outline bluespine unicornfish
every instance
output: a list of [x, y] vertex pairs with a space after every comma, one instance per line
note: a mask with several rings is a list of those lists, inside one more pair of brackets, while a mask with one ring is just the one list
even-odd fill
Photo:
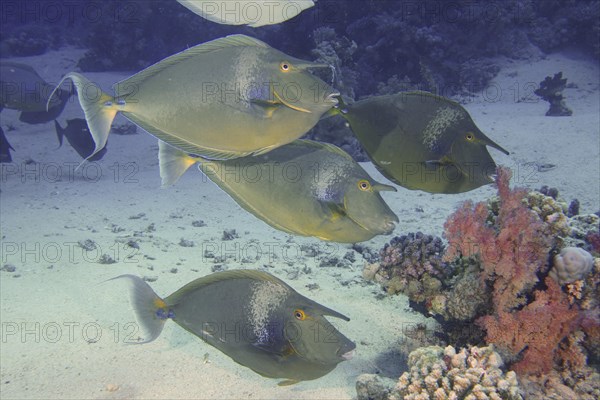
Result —
[[337, 91], [309, 72], [311, 68], [330, 67], [327, 65], [293, 58], [256, 39], [242, 35], [232, 35], [193, 47], [165, 59], [125, 80], [114, 85], [114, 96], [102, 92], [98, 95], [87, 95], [95, 84], [78, 73], [69, 73], [62, 80], [72, 80], [79, 94], [79, 100], [95, 143], [93, 155], [105, 146], [114, 116], [119, 112], [161, 140], [186, 152], [212, 159], [228, 159], [266, 152], [297, 139], [315, 125], [323, 114], [337, 104]]
[[192, 165], [199, 162], [199, 169], [242, 207], [274, 228], [291, 234], [316, 237], [322, 240], [349, 243], [366, 241], [378, 235], [391, 233], [399, 219], [381, 197], [381, 191], [395, 191], [394, 187], [377, 182], [343, 150], [331, 144], [305, 140], [297, 140], [265, 154], [221, 161], [209, 160], [187, 154], [159, 141], [159, 162], [163, 186], [172, 184]]
[[348, 317], [303, 296], [277, 277], [265, 272], [246, 270], [231, 270], [216, 273], [194, 280], [164, 299], [158, 296], [144, 280], [134, 275], [122, 275], [114, 279], [127, 279], [131, 285], [131, 302], [142, 331], [142, 341], [133, 343], [145, 343], [155, 340], [160, 334], [166, 321], [170, 319], [185, 329], [219, 350], [240, 364], [265, 377], [283, 380], [278, 385], [287, 385], [324, 376], [335, 368], [337, 364], [352, 357], [356, 345], [335, 328], [324, 316], [329, 316], [349, 321]]

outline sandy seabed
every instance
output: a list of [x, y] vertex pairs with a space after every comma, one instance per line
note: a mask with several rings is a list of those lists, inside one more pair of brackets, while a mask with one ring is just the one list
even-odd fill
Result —
[[[363, 257], [347, 245], [320, 242], [316, 239], [296, 237], [275, 230], [246, 212], [195, 169], [188, 171], [174, 187], [160, 189], [156, 139], [139, 129], [136, 135], [110, 135], [107, 156], [74, 171], [81, 158], [66, 144], [59, 150], [53, 123], [30, 126], [18, 121], [18, 112], [6, 109], [0, 114], [2, 127], [15, 150], [12, 164], [2, 164], [0, 188], [1, 264], [15, 266], [15, 272], [0, 271], [0, 314], [2, 334], [0, 345], [0, 398], [7, 399], [191, 398], [200, 399], [349, 399], [355, 396], [354, 382], [360, 373], [379, 373], [396, 379], [403, 371], [408, 343], [403, 333], [417, 323], [436, 324], [409, 309], [405, 296], [382, 297], [380, 287], [362, 280]], [[357, 342], [356, 356], [319, 380], [281, 387], [243, 367], [173, 323], [168, 323], [158, 341], [138, 346], [125, 344], [137, 335], [134, 316], [129, 305], [126, 284], [107, 279], [126, 273], [158, 279], [150, 285], [161, 295], [168, 295], [193, 279], [210, 273], [217, 267], [264, 269], [286, 281], [299, 292], [352, 318], [350, 322], [332, 321], [345, 335]], [[600, 122], [599, 69], [597, 63], [575, 54], [554, 54], [533, 60], [497, 60], [503, 69], [486, 90], [470, 98], [465, 106], [481, 130], [512, 153], [508, 157], [493, 149], [489, 150], [497, 162], [512, 168], [515, 185], [536, 188], [546, 185], [558, 188], [566, 201], [579, 198], [582, 213], [596, 212], [600, 207]], [[400, 218], [395, 235], [418, 231], [441, 236], [445, 219], [464, 199], [485, 200], [496, 192], [489, 186], [461, 195], [435, 195], [398, 188], [398, 193], [384, 192], [384, 198]], [[573, 117], [545, 117], [548, 105], [533, 94], [533, 90], [544, 77], [561, 71], [572, 85], [563, 92]], [[83, 51], [67, 49], [39, 56], [11, 59], [31, 65], [49, 82], [55, 82], [73, 68]], [[348, 252], [355, 257], [350, 268], [320, 267], [322, 259], [333, 256], [343, 258]], [[130, 74], [92, 73], [85, 75], [107, 89], [110, 85]], [[75, 97], [59, 118], [59, 122], [84, 116]], [[382, 235], [362, 244], [376, 251], [392, 238]], [[378, 181], [387, 182], [368, 162], [362, 166]], [[235, 230], [240, 237], [223, 242], [223, 230]], [[86, 252], [77, 242], [92, 240], [97, 248]], [[321, 251], [316, 257], [306, 254], [304, 245]], [[117, 262], [101, 264], [104, 253]], [[137, 241], [139, 250], [126, 245], [129, 240]], [[181, 240], [194, 242], [194, 247], [181, 246]], [[201, 219], [206, 226], [192, 225]]]

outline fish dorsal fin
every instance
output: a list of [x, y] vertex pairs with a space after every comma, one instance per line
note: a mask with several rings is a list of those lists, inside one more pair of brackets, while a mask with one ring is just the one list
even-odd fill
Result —
[[[23, 70], [35, 75], [37, 77], [41, 80], [45, 82], [45, 81], [32, 66], [25, 64], [16, 62], [8, 61], [1, 61], [0, 66]], [[9, 79], [11, 78], [9, 77], [3, 77]]]
[[134, 89], [136, 85], [171, 66], [198, 55], [233, 47], [253, 47], [270, 48], [270, 46], [260, 40], [241, 34], [236, 34], [220, 38], [194, 46], [164, 59], [139, 72], [132, 76], [114, 84], [113, 88], [117, 96], [124, 96], [128, 94], [130, 90]]
[[425, 98], [429, 98], [433, 100], [439, 101], [440, 103], [444, 103], [460, 107], [462, 108], [462, 106], [457, 102], [448, 98], [443, 97], [426, 91], [411, 91], [407, 92], [401, 92], [396, 95], [405, 96], [421, 96]]
[[346, 152], [342, 149], [337, 146], [330, 143], [322, 142], [315, 141], [307, 139], [299, 139], [291, 143], [293, 144], [311, 147], [324, 150], [341, 156], [349, 160], [353, 160], [351, 156]]
[[165, 299], [166, 303], [171, 306], [177, 304], [181, 298], [186, 294], [212, 284], [229, 280], [242, 279], [247, 279], [270, 282], [280, 285], [295, 293], [294, 289], [278, 278], [265, 272], [254, 270], [230, 270], [228, 271], [219, 272], [199, 278], [187, 284]]

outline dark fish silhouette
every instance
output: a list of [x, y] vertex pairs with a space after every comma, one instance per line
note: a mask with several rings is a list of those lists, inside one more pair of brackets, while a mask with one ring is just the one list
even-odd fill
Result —
[[405, 188], [433, 193], [459, 193], [468, 191], [493, 182], [492, 176], [496, 170], [496, 164], [487, 149], [487, 145], [507, 154], [507, 152], [478, 129], [468, 113], [461, 105], [448, 99], [425, 92], [402, 92], [394, 95], [371, 97], [351, 104], [341, 105], [338, 112], [348, 121], [350, 127], [377, 168], [385, 177]]
[[10, 149], [14, 151], [14, 149], [10, 144], [7, 139], [1, 127], [0, 128], [0, 163], [7, 163], [12, 162], [12, 158], [10, 153]]
[[6, 61], [0, 61], [0, 107], [3, 107], [22, 111], [19, 120], [26, 123], [32, 124], [36, 124], [49, 122], [57, 118], [63, 110], [73, 91], [59, 89], [48, 104], [48, 100], [54, 89], [54, 86], [49, 84], [30, 66], [25, 64]]
[[[93, 153], [95, 148], [95, 144], [85, 119], [77, 118], [68, 120], [66, 128], [62, 128], [60, 124], [55, 120], [55, 127], [59, 142], [59, 147], [62, 146], [64, 136], [69, 143], [84, 160]], [[96, 161], [102, 159], [107, 151], [106, 144], [101, 150], [88, 159], [88, 161]]]
[[356, 345], [333, 326], [324, 316], [330, 316], [349, 321], [349, 318], [301, 295], [283, 281], [265, 272], [248, 270], [232, 270], [216, 273], [194, 280], [164, 299], [160, 298], [145, 281], [135, 275], [122, 275], [113, 279], [127, 278], [132, 285], [131, 302], [142, 330], [142, 341], [135, 343], [148, 343], [159, 336], [167, 319], [171, 319], [179, 325], [224, 353], [240, 364], [265, 377], [283, 379], [278, 385], [287, 385], [324, 376], [335, 368], [337, 364], [352, 358]]

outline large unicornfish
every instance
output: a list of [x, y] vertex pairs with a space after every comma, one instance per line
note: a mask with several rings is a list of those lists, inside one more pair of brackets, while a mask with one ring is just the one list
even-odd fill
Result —
[[291, 234], [316, 237], [323, 240], [348, 243], [362, 242], [381, 234], [390, 234], [394, 229], [398, 218], [381, 197], [380, 191], [395, 191], [394, 187], [375, 182], [363, 168], [345, 152], [334, 145], [306, 140], [298, 140], [260, 156], [249, 156], [233, 160], [213, 161], [191, 156], [164, 143], [159, 142], [159, 162], [163, 185], [173, 184], [188, 167], [197, 162], [201, 171], [246, 210], [275, 228]]
[[309, 72], [309, 68], [329, 66], [291, 57], [254, 38], [242, 35], [232, 35], [195, 46], [165, 59], [125, 80], [114, 85], [115, 97], [98, 90], [97, 86], [79, 73], [69, 73], [62, 80], [72, 79], [79, 94], [79, 99], [96, 146], [93, 155], [105, 146], [114, 116], [119, 112], [161, 140], [186, 152], [212, 159], [230, 159], [269, 151], [296, 139], [313, 127], [324, 113], [337, 103], [337, 91]]
[[232, 270], [216, 273], [194, 280], [164, 299], [160, 298], [144, 280], [134, 275], [123, 275], [113, 279], [127, 278], [132, 285], [131, 300], [138, 321], [146, 336], [139, 343], [146, 343], [158, 338], [167, 319], [171, 319], [185, 329], [221, 351], [238, 363], [265, 377], [283, 379], [279, 384], [286, 385], [319, 378], [333, 370], [337, 364], [352, 357], [356, 345], [336, 329], [324, 316], [331, 316], [349, 321], [347, 317], [299, 294], [287, 284], [274, 276], [264, 272], [247, 270]]
[[411, 189], [415, 189], [433, 193], [455, 193], [466, 192], [492, 182], [497, 166], [485, 146], [490, 146], [506, 154], [509, 153], [493, 141], [477, 128], [467, 111], [459, 104], [448, 99], [425, 92], [404, 92], [393, 95], [375, 96], [349, 104], [340, 105], [338, 112], [347, 120], [352, 130], [371, 159], [381, 173], [396, 184]]

